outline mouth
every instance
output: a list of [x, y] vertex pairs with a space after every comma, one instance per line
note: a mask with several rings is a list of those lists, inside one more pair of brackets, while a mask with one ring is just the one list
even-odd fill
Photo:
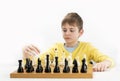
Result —
[[70, 37], [65, 37], [66, 40], [71, 39]]

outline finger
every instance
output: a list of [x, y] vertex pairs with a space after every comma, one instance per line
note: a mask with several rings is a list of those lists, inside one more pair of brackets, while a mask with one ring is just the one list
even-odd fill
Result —
[[98, 64], [97, 67], [97, 71], [100, 72], [101, 72], [102, 65], [100, 64]]
[[93, 71], [96, 72], [97, 70], [97, 65], [94, 65], [93, 67]]
[[25, 55], [28, 56], [33, 56], [31, 52], [26, 50], [25, 51]]
[[26, 49], [26, 51], [31, 52], [32, 50], [29, 45]]
[[93, 72], [96, 72], [96, 70], [97, 69], [93, 68]]
[[32, 54], [30, 52], [25, 50], [23, 55], [23, 59], [30, 58], [32, 58], [30, 57], [34, 55], [30, 55]]
[[32, 52], [33, 50], [35, 54], [38, 54], [38, 52], [35, 48], [30, 45], [29, 48]]
[[103, 72], [105, 69], [105, 65], [102, 64], [101, 67], [100, 71]]
[[31, 57], [32, 56], [33, 57], [37, 54], [33, 51], [27, 51], [27, 55]]
[[34, 48], [35, 48], [38, 53], [40, 53], [39, 49], [35, 46], [34, 45], [30, 45]]
[[106, 64], [102, 64], [101, 69], [101, 71], [103, 71], [107, 70], [108, 66]]
[[106, 66], [108, 65], [104, 65], [104, 67], [103, 71], [106, 71], [108, 67]]
[[96, 63], [96, 65], [94, 67], [94, 71], [99, 72], [100, 72], [101, 68], [101, 64], [100, 63]]
[[22, 49], [23, 53], [24, 54], [27, 48], [26, 46]]

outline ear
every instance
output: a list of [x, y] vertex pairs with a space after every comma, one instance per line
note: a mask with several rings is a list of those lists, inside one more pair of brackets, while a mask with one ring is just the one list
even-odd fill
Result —
[[84, 30], [82, 28], [79, 32], [79, 38], [84, 32]]

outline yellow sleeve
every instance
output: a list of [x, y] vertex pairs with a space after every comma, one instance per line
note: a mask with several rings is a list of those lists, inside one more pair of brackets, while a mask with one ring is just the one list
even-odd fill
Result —
[[90, 59], [94, 60], [96, 62], [101, 62], [107, 60], [109, 60], [111, 62], [111, 66], [109, 67], [113, 67], [114, 66], [114, 62], [113, 59], [104, 54], [97, 49], [89, 43], [88, 42], [87, 48], [90, 55]]

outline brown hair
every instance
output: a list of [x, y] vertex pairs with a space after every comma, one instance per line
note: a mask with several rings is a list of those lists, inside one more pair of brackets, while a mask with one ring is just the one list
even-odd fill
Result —
[[76, 13], [75, 13], [71, 12], [73, 13], [68, 13], [62, 21], [61, 26], [65, 25], [67, 23], [70, 25], [75, 26], [76, 25], [78, 27], [79, 31], [83, 28], [83, 21], [81, 17]]

